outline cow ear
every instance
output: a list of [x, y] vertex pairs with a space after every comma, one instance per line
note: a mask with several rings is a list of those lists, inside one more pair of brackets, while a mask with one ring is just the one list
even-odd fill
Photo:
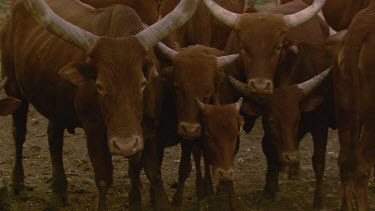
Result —
[[21, 101], [11, 97], [7, 97], [5, 98], [0, 100], [0, 116], [6, 116], [11, 114], [17, 109], [18, 109], [21, 104]]
[[97, 76], [97, 73], [95, 69], [94, 65], [88, 63], [82, 62], [72, 62], [60, 69], [59, 73], [60, 77], [64, 79], [69, 81], [75, 85], [79, 85], [77, 86], [83, 85], [89, 81], [89, 80], [93, 79], [95, 80]]
[[308, 97], [302, 102], [301, 108], [302, 112], [309, 112], [315, 110], [318, 106], [322, 104], [323, 100], [323, 98], [324, 97], [320, 96], [313, 95]]

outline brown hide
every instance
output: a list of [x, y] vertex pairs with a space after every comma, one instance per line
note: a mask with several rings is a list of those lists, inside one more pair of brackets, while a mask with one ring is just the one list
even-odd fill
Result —
[[[342, 210], [349, 210], [354, 209], [359, 210], [370, 210], [367, 193], [370, 172], [375, 162], [374, 149], [375, 151], [375, 120], [375, 99], [373, 94], [375, 86], [374, 63], [375, 47], [375, 3], [373, 0], [369, 6], [358, 13], [354, 18], [349, 28], [339, 53], [334, 74], [336, 111], [339, 132], [340, 148], [340, 153], [338, 159], [342, 189]], [[354, 208], [352, 202], [354, 199], [356, 202]]]
[[199, 109], [195, 102], [195, 98], [199, 98], [203, 103], [209, 103], [212, 96], [216, 89], [216, 80], [219, 69], [217, 65], [216, 56], [222, 56], [222, 52], [212, 48], [204, 47], [206, 46], [195, 45], [180, 50], [172, 60], [173, 66], [171, 72], [176, 98], [177, 113], [179, 125], [178, 128], [178, 133], [183, 137], [189, 139], [194, 139], [200, 137], [201, 131], [199, 113]]
[[[327, 22], [334, 30], [339, 31], [343, 30], [348, 28], [353, 18], [361, 9], [365, 8], [369, 4], [370, 0], [327, 0], [323, 8], [323, 13], [325, 18]], [[281, 0], [281, 4], [287, 3], [293, 1], [293, 0]], [[311, 4], [313, 0], [304, 0], [306, 3]], [[299, 2], [301, 0], [294, 0]]]
[[280, 14], [292, 14], [301, 10], [308, 6], [302, 2], [295, 2], [279, 6], [270, 11], [273, 13], [252, 13], [242, 15], [236, 31], [233, 32], [227, 43], [226, 52], [231, 53], [240, 52], [241, 58], [236, 64], [227, 69], [231, 74], [238, 79], [247, 83], [247, 87], [249, 92], [257, 95], [258, 98], [272, 93], [274, 84], [275, 75], [280, 63], [285, 59], [285, 54], [291, 46], [297, 46], [301, 43], [305, 43], [313, 45], [319, 45], [324, 43], [328, 34], [328, 30], [327, 26], [320, 18], [316, 17], [305, 23], [301, 26], [288, 31], [284, 22]]
[[203, 141], [203, 145], [204, 149], [207, 154], [207, 158], [213, 167], [212, 171], [215, 178], [220, 181], [232, 181], [234, 178], [234, 158], [238, 149], [238, 138], [241, 122], [241, 118], [235, 104], [231, 104], [223, 106], [221, 105], [211, 105], [205, 104], [202, 110], [202, 122], [204, 130], [203, 133], [204, 138]]
[[134, 9], [139, 15], [142, 21], [147, 24], [150, 25], [156, 22], [157, 22], [159, 16], [158, 9], [159, 11], [160, 1], [158, 0], [81, 0], [82, 2], [90, 5], [96, 8], [102, 8], [110, 6], [116, 4], [121, 4], [126, 5]]
[[[176, 49], [180, 47], [186, 47], [192, 45], [198, 44], [215, 48], [223, 50], [227, 40], [232, 30], [228, 27], [221, 23], [213, 17], [203, 2], [201, 1], [195, 14], [190, 21], [189, 21], [182, 27], [175, 32], [170, 34], [165, 43], [169, 46]], [[242, 13], [244, 6], [244, 0], [215, 0], [216, 3], [229, 10], [238, 13]], [[163, 17], [173, 10], [180, 0], [163, 0], [160, 9], [160, 15]]]
[[[55, 12], [69, 21], [86, 30], [91, 31], [98, 35], [105, 35], [112, 38], [100, 38], [97, 44], [91, 52], [88, 58], [79, 50], [60, 39], [52, 35], [45, 30], [30, 17], [20, 1], [14, 2], [12, 6], [12, 17], [9, 28], [6, 28], [8, 35], [3, 37], [3, 43], [13, 43], [15, 51], [4, 49], [3, 61], [8, 62], [3, 70], [5, 76], [9, 77], [9, 85], [13, 90], [9, 90], [10, 95], [15, 96], [21, 95], [29, 100], [38, 111], [52, 121], [58, 122], [64, 127], [70, 129], [79, 126], [84, 126], [91, 114], [86, 109], [93, 111], [99, 111], [105, 123], [108, 140], [117, 144], [117, 148], [129, 148], [138, 151], [142, 149], [141, 126], [143, 97], [142, 92], [147, 75], [143, 73], [143, 68], [152, 62], [152, 55], [148, 55], [143, 47], [135, 37], [130, 35], [142, 30], [142, 24], [137, 14], [123, 6], [112, 7], [105, 10], [93, 10], [73, 1], [66, 0], [57, 2], [48, 2]], [[59, 77], [58, 71], [62, 77], [69, 79], [80, 75], [84, 80], [80, 82], [81, 86], [73, 86]], [[133, 151], [124, 151], [123, 153], [132, 155]], [[34, 34], [34, 36], [16, 36], [26, 34]], [[122, 39], [112, 39], [117, 37], [125, 37]], [[130, 53], [127, 58], [122, 55]], [[18, 91], [14, 83], [19, 85]], [[64, 49], [64, 54], [61, 54], [61, 49]]]

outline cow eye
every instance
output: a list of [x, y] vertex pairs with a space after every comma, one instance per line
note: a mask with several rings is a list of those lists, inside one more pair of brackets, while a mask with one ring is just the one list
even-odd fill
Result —
[[98, 93], [101, 94], [105, 94], [105, 91], [103, 86], [100, 82], [96, 82], [96, 88]]

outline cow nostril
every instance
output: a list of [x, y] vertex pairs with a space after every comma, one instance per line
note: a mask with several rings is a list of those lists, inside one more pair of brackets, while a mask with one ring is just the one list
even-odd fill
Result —
[[220, 179], [221, 178], [225, 177], [224, 176], [224, 174], [222, 170], [219, 170]]
[[200, 129], [200, 126], [197, 126], [195, 130], [195, 133], [199, 133]]
[[234, 170], [230, 171], [230, 177], [233, 177], [234, 175], [234, 171], [232, 171]]
[[186, 135], [188, 133], [186, 127], [184, 126], [182, 126], [182, 129]]

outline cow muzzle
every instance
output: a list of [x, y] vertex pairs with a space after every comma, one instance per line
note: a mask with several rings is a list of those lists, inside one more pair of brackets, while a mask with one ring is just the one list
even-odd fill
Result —
[[273, 93], [273, 83], [271, 80], [265, 79], [250, 79], [247, 86], [250, 92], [252, 93], [265, 95], [269, 95]]
[[181, 122], [178, 126], [178, 127], [177, 131], [180, 136], [185, 139], [192, 140], [199, 138], [201, 135], [201, 125], [198, 123], [193, 123]]
[[293, 151], [289, 152], [285, 152], [281, 153], [281, 158], [280, 156], [281, 162], [285, 165], [294, 165], [298, 164], [300, 159], [299, 152], [297, 151]]
[[233, 168], [227, 169], [220, 168], [216, 169], [214, 173], [215, 173], [215, 177], [221, 182], [228, 181], [233, 181], [235, 176], [235, 174]]
[[143, 150], [143, 138], [138, 135], [133, 135], [128, 137], [116, 136], [111, 138], [109, 144], [109, 149], [112, 155], [118, 155], [126, 157], [131, 157], [139, 153]]

